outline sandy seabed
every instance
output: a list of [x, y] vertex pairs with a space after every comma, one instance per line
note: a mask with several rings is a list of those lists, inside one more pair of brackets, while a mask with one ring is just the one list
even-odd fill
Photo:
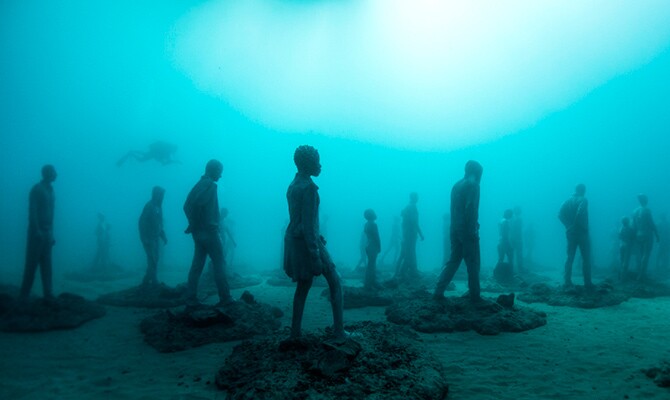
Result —
[[[426, 350], [432, 352], [444, 365], [450, 387], [448, 399], [670, 399], [670, 389], [658, 387], [640, 371], [658, 365], [661, 360], [670, 360], [670, 297], [653, 299], [631, 299], [617, 306], [591, 310], [533, 304], [529, 306], [547, 313], [547, 325], [527, 332], [482, 336], [474, 332], [435, 334], [421, 334]], [[216, 389], [214, 376], [237, 342], [212, 344], [178, 353], [162, 354], [145, 344], [138, 325], [142, 319], [157, 311], [107, 306], [107, 315], [73, 330], [31, 334], [0, 333], [0, 399], [225, 399], [227, 394]], [[290, 324], [293, 288], [262, 285], [247, 288], [259, 300], [284, 310], [283, 327]], [[307, 330], [322, 328], [331, 323], [330, 305], [318, 287], [310, 292], [303, 326]], [[104, 293], [129, 287], [140, 282], [139, 277], [112, 282], [82, 284], [60, 280], [56, 290], [78, 293], [92, 299]], [[345, 321], [385, 321], [384, 308], [345, 309]], [[174, 274], [165, 278], [171, 284], [178, 283], [181, 276]], [[456, 294], [465, 291], [465, 283], [458, 281]], [[239, 297], [244, 289], [233, 290], [233, 296]]]

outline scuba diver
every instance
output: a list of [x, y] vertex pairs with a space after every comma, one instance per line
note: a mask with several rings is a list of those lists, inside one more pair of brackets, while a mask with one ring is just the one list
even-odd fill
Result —
[[122, 166], [128, 159], [133, 159], [139, 162], [144, 162], [152, 160], [155, 160], [164, 166], [169, 164], [182, 163], [172, 158], [177, 149], [177, 146], [167, 142], [161, 141], [155, 141], [149, 147], [149, 151], [130, 151], [116, 162], [118, 167]]

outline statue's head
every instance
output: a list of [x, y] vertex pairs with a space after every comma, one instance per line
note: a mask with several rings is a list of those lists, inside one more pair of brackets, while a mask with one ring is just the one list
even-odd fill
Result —
[[163, 198], [164, 200], [165, 189], [159, 186], [154, 186], [152, 190], [152, 200], [153, 202], [158, 204], [162, 204]]
[[418, 193], [414, 192], [411, 192], [409, 196], [410, 203], [412, 204], [416, 204], [418, 201]]
[[585, 185], [580, 183], [575, 188], [575, 194], [580, 196], [584, 196], [585, 195], [586, 187]]
[[641, 206], [646, 206], [648, 203], [648, 199], [647, 195], [643, 194], [639, 194], [638, 193], [637, 198]]
[[630, 224], [630, 218], [625, 216], [621, 218], [621, 221], [622, 225], [628, 227]]
[[366, 209], [364, 212], [364, 218], [368, 221], [373, 221], [377, 219], [376, 213], [371, 209]]
[[320, 157], [318, 151], [314, 147], [306, 145], [301, 145], [295, 150], [294, 157], [294, 162], [299, 172], [312, 176], [318, 176], [321, 171]]
[[220, 179], [223, 170], [223, 166], [221, 162], [217, 160], [213, 159], [208, 162], [206, 166], [205, 175], [212, 179], [212, 180], [217, 181]]
[[475, 179], [478, 183], [480, 182], [483, 171], [483, 167], [478, 162], [473, 160], [469, 160], [465, 165], [465, 177], [471, 177]]
[[42, 167], [41, 172], [42, 177], [44, 181], [50, 183], [56, 180], [57, 176], [57, 174], [54, 166], [52, 165], [47, 164]]
[[514, 215], [514, 213], [513, 209], [506, 209], [504, 212], [503, 217], [506, 219], [512, 219]]

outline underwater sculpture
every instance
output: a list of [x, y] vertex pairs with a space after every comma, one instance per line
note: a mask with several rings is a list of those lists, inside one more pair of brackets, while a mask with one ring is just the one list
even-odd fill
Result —
[[133, 159], [139, 162], [144, 162], [152, 160], [155, 160], [165, 166], [166, 165], [174, 163], [181, 163], [178, 161], [173, 159], [173, 156], [177, 149], [177, 145], [162, 141], [156, 141], [151, 144], [148, 151], [130, 151], [120, 159], [117, 162], [117, 166], [121, 166], [129, 159]]
[[107, 222], [105, 216], [101, 213], [97, 213], [98, 221], [95, 232], [97, 247], [91, 269], [95, 271], [105, 271], [109, 266], [109, 254], [111, 238], [110, 235], [111, 225]]
[[159, 284], [157, 276], [157, 268], [160, 250], [160, 240], [162, 239], [165, 245], [168, 241], [163, 226], [163, 218], [162, 205], [165, 193], [165, 189], [156, 185], [152, 190], [152, 195], [151, 200], [146, 203], [139, 219], [139, 228], [140, 238], [147, 257], [147, 268], [145, 276], [142, 283], [142, 287], [156, 286]]
[[450, 257], [440, 275], [433, 295], [438, 300], [444, 298], [444, 292], [452, 280], [462, 261], [464, 260], [467, 268], [468, 276], [468, 283], [470, 300], [477, 302], [481, 300], [479, 275], [480, 269], [480, 252], [478, 215], [480, 195], [480, 184], [483, 168], [478, 162], [471, 160], [466, 163], [464, 177], [453, 186], [451, 193], [451, 204], [450, 208], [451, 220], [450, 236], [451, 246], [451, 252]]
[[401, 214], [402, 218], [402, 232], [401, 253], [397, 263], [396, 273], [394, 279], [401, 281], [413, 280], [419, 277], [417, 265], [416, 247], [417, 237], [420, 237], [423, 242], [424, 236], [419, 225], [419, 217], [418, 210], [416, 205], [418, 201], [418, 193], [411, 192], [409, 204], [403, 209]]
[[591, 277], [591, 266], [590, 243], [588, 220], [588, 202], [585, 196], [585, 192], [586, 188], [584, 184], [578, 184], [575, 189], [573, 196], [564, 202], [559, 211], [559, 219], [566, 229], [567, 247], [567, 258], [564, 271], [564, 288], [569, 289], [574, 286], [571, 279], [572, 273], [572, 268], [577, 249], [579, 247], [583, 262], [582, 269], [583, 267], [584, 286], [588, 289], [593, 288]]
[[[230, 229], [226, 223], [226, 219], [229, 214], [229, 210], [225, 207], [220, 209], [220, 214], [219, 229], [221, 237], [222, 244], [224, 251], [224, 259], [229, 247], [231, 250], [237, 247], [237, 244], [232, 233]], [[227, 265], [232, 265], [232, 257], [231, 257]], [[230, 246], [228, 243], [228, 238], [230, 241]]]
[[633, 212], [633, 228], [636, 233], [636, 240], [639, 251], [638, 254], [638, 280], [645, 280], [650, 257], [653, 247], [654, 237], [659, 242], [659, 236], [650, 210], [647, 206], [648, 202], [648, 197], [642, 193], [637, 196], [640, 206]]
[[330, 290], [333, 319], [333, 335], [337, 338], [345, 338], [347, 334], [343, 326], [343, 305], [341, 281], [334, 264], [325, 246], [325, 240], [320, 234], [319, 228], [318, 211], [320, 201], [318, 193], [318, 187], [312, 180], [312, 176], [319, 176], [321, 169], [319, 153], [313, 146], [301, 145], [294, 152], [294, 162], [298, 170], [287, 191], [287, 199], [290, 219], [284, 237], [284, 271], [297, 285], [294, 297], [291, 333], [291, 339], [300, 338], [302, 320], [306, 299], [315, 276], [324, 275]]
[[46, 299], [53, 299], [52, 280], [52, 248], [55, 243], [53, 232], [53, 221], [55, 205], [55, 198], [52, 184], [57, 178], [56, 169], [51, 165], [44, 165], [41, 170], [42, 180], [31, 188], [29, 199], [29, 220], [26, 259], [23, 278], [19, 296], [20, 300], [26, 300], [30, 293], [38, 266], [40, 267], [40, 271], [43, 289], [43, 294]]
[[188, 295], [187, 304], [194, 307], [199, 305], [197, 294], [198, 283], [208, 255], [212, 260], [212, 269], [220, 300], [218, 305], [226, 305], [233, 302], [224, 270], [224, 249], [219, 231], [220, 215], [216, 182], [220, 179], [223, 169], [221, 162], [213, 159], [207, 163], [205, 173], [188, 194], [183, 208], [189, 224], [184, 233], [191, 233], [194, 243], [194, 254], [192, 264], [189, 272], [187, 285]]
[[[514, 214], [512, 209], [506, 209], [503, 215], [503, 219], [499, 223], [499, 242], [497, 247], [498, 255], [498, 261], [494, 271], [494, 276], [497, 281], [506, 283], [511, 282], [514, 278], [513, 263], [514, 265], [514, 248], [511, 241], [512, 218]], [[506, 258], [508, 262], [504, 262]]]
[[499, 243], [497, 248], [498, 252], [498, 263], [504, 262], [507, 256], [507, 262], [513, 265], [514, 259], [514, 250], [511, 238], [511, 227], [513, 215], [514, 215], [513, 210], [507, 209], [504, 213], [502, 219], [499, 224]]
[[368, 290], [375, 290], [380, 288], [376, 278], [376, 261], [381, 249], [380, 238], [378, 228], [375, 221], [377, 217], [375, 213], [371, 208], [364, 211], [364, 217], [367, 221], [364, 227], [364, 232], [366, 239], [366, 244], [365, 249], [367, 257], [367, 267], [365, 276], [364, 287]]

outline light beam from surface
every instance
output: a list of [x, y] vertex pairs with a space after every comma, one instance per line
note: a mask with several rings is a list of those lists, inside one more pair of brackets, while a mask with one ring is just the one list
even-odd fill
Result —
[[212, 1], [193, 10], [176, 25], [171, 49], [177, 66], [192, 78], [198, 89], [217, 95], [249, 117], [278, 131], [313, 132], [415, 149], [451, 149], [488, 141], [531, 125], [553, 111], [564, 108], [604, 82], [646, 63], [670, 44], [670, 2], [654, 0], [635, 2], [600, 0], [577, 2], [553, 1], [485, 1], [391, 0], [290, 2], [277, 0]]

